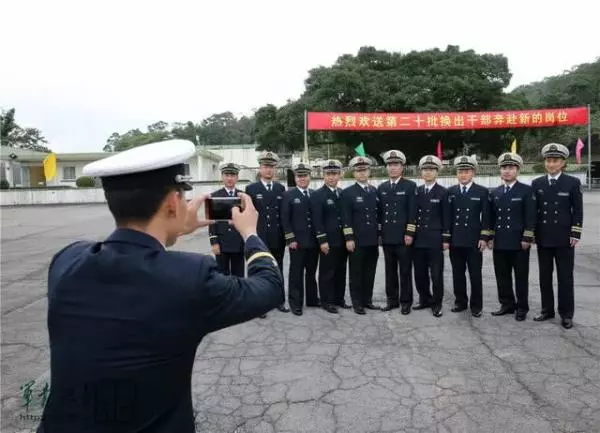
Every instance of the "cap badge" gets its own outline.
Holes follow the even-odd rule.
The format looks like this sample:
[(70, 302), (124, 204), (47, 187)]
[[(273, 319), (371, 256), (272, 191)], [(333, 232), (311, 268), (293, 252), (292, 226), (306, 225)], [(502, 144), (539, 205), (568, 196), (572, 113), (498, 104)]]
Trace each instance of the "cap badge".
[(508, 154), (507, 153), (504, 157), (504, 161), (507, 161), (511, 159), (511, 156)]
[(273, 156), (271, 152), (267, 152), (265, 156), (267, 157), (265, 158), (272, 158)]
[(431, 156), (428, 156), (426, 160), (426, 162), (433, 162), (433, 160)]
[(464, 155), (461, 159), (462, 164), (463, 163), (467, 163), (468, 162), (468, 158), (465, 156)]
[(557, 146), (553, 144), (552, 144), (549, 149), (549, 150), (554, 151), (558, 150), (557, 149)]
[(390, 157), (397, 157), (397, 155), (395, 151), (393, 151), (390, 153)]

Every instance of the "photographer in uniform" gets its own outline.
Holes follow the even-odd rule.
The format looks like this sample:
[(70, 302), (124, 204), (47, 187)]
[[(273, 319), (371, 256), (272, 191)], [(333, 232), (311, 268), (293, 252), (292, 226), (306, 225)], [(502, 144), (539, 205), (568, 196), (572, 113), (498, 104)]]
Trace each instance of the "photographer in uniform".
[(249, 197), (242, 193), (242, 211), (237, 207), (232, 210), (233, 225), (245, 241), (244, 253), (248, 270), (248, 278), (222, 275), (213, 257), (209, 255), (168, 250), (182, 234), (189, 234), (210, 223), (198, 220), (198, 211), (206, 197), (196, 198), (187, 203), (183, 192), (193, 189), (184, 178), (184, 163), (195, 154), (195, 146), (187, 140), (172, 140), (137, 147), (84, 166), (83, 175), (100, 177), (109, 209), (116, 223), (116, 229), (102, 242), (77, 241), (60, 250), (51, 260), (48, 276), (48, 325), (50, 348), (51, 389), (37, 433), (113, 433), (136, 432), (193, 433), (195, 429), (191, 392), (192, 372), (197, 348), (206, 334), (250, 320), (282, 303), (284, 294), (281, 274), (273, 257), (256, 233), (257, 213)]

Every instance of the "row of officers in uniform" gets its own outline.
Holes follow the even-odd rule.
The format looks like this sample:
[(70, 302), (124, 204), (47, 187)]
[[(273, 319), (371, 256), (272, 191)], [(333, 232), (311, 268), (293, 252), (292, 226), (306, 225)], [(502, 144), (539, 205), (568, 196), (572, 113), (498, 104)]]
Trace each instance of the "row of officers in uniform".
[[(523, 158), (514, 153), (504, 153), (497, 159), (502, 183), (491, 191), (473, 181), (478, 164), (475, 158), (461, 155), (454, 160), (458, 184), (447, 189), (435, 181), (443, 163), (436, 156), (426, 155), (419, 160), (419, 168), (424, 184), (420, 186), (401, 176), (407, 159), (400, 150), (390, 150), (383, 155), (390, 179), (375, 187), (369, 184), (370, 159), (358, 156), (348, 163), (356, 182), (343, 190), (339, 187), (343, 164), (336, 160), (329, 160), (323, 168), (324, 186), (315, 190), (309, 188), (311, 167), (300, 162), (294, 169), (296, 186), (288, 189), (273, 179), (279, 157), (274, 152), (264, 152), (259, 156), (260, 180), (245, 188), (259, 213), (258, 234), (275, 258), (282, 273), (285, 248), (289, 250), (288, 302), (293, 314), (302, 315), (303, 307), (321, 307), (334, 315), (341, 308), (353, 308), (354, 312), (363, 315), (368, 310), (388, 311), (399, 308), (402, 314), (409, 314), (411, 310), (430, 309), (435, 317), (442, 317), (444, 250), (449, 250), (454, 297), (453, 313), (469, 309), (474, 318), (482, 316), (482, 252), (487, 248), (492, 250), (499, 305), (492, 315), (514, 314), (516, 321), (525, 320), (529, 307), (529, 259), (532, 242), (537, 244), (542, 311), (534, 317), (535, 322), (555, 318), (553, 272), (556, 265), (558, 285), (558, 310), (563, 328), (571, 328), (574, 311), (573, 275), (574, 248), (581, 236), (583, 217), (581, 180), (562, 172), (570, 151), (562, 144), (550, 143), (541, 150), (547, 174), (535, 179), (530, 186), (517, 181)], [(208, 236), (221, 273), (244, 276), (243, 240), (230, 224), (218, 223), (210, 226)], [(380, 308), (373, 303), (373, 290), (380, 245), (384, 253), (386, 305)], [(221, 169), (224, 187), (214, 192), (212, 196), (233, 196), (242, 191), (236, 188), (240, 167), (228, 162)], [(347, 264), (352, 307), (345, 303)], [(413, 270), (418, 302), (413, 306)], [(470, 297), (467, 291), (467, 269), (470, 282)], [(290, 310), (283, 304), (278, 307), (283, 313)]]

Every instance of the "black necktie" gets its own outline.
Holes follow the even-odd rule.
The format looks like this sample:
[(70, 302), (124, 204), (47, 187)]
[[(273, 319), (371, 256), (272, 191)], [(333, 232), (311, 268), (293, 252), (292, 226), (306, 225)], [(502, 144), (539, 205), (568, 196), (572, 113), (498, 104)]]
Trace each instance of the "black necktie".
[(467, 190), (466, 186), (463, 186), (462, 189), (462, 193), (463, 195), (466, 194)]
[(229, 192), (229, 196), (232, 197), (234, 197), (234, 191), (233, 190)]
[(269, 182), (267, 185), (267, 189), (270, 193), (271, 189), (271, 185)]
[(308, 191), (306, 190), (303, 191), (304, 196), (308, 198)]
[(510, 190), (510, 186), (506, 185), (505, 188), (505, 189), (504, 193), (507, 194)]
[(393, 182), (391, 184), (391, 189), (394, 190), (395, 190), (396, 186), (396, 184), (397, 183)]
[(425, 195), (428, 195), (430, 190), (430, 189), (426, 187), (425, 190)]
[(553, 186), (556, 184), (556, 180), (555, 178), (551, 178), (550, 181), (550, 185)]

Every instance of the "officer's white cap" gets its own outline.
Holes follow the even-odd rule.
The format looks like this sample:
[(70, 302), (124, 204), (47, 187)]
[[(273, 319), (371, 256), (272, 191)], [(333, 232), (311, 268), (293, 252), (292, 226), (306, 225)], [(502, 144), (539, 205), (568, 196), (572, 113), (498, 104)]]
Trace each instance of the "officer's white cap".
[(357, 170), (368, 168), (371, 166), (371, 162), (370, 158), (365, 157), (361, 156), (357, 156), (352, 158), (349, 162), (350, 169)]
[(82, 171), (83, 176), (101, 177), (104, 189), (131, 189), (150, 188), (160, 186), (180, 186), (185, 189), (191, 189), (184, 171), (184, 165), (187, 160), (194, 155), (196, 150), (194, 145), (191, 141), (177, 139), (147, 144), (124, 151), (86, 165)]
[(439, 170), (443, 167), (442, 161), (436, 156), (434, 155), (425, 155), (420, 159), (419, 164), (419, 169), (426, 169), (431, 168)]
[(456, 158), (455, 157), (454, 164), (456, 169), (476, 169), (478, 165), (477, 160), (471, 156), (463, 155)]
[(569, 155), (569, 151), (567, 147), (562, 144), (556, 143), (549, 143), (544, 146), (541, 151), (541, 154), (543, 158), (557, 157), (566, 159)]
[(501, 154), (498, 159), (498, 164), (500, 167), (508, 165), (513, 165), (518, 167), (521, 168), (523, 164), (523, 160), (521, 156), (515, 153), (507, 152), (502, 154)]
[(406, 157), (404, 153), (398, 150), (391, 150), (386, 152), (385, 152), (382, 157), (383, 159), (385, 164), (393, 163), (397, 163), (406, 164)]

